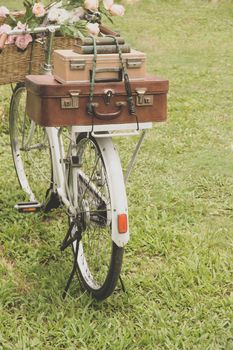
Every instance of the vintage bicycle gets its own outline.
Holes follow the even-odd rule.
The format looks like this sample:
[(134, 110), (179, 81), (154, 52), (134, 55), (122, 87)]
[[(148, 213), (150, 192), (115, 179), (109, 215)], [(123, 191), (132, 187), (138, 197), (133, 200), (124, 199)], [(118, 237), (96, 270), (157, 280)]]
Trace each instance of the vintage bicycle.
[[(68, 228), (64, 239), (61, 244), (62, 251), (71, 246), (73, 250), (74, 258), (73, 267), (63, 294), (64, 298), (76, 271), (82, 287), (98, 300), (102, 300), (111, 295), (115, 288), (119, 278), (124, 288), (120, 275), (123, 258), (124, 247), (130, 239), (128, 216), (128, 206), (125, 186), (133, 167), (147, 129), (152, 128), (152, 122), (138, 122), (121, 124), (113, 123), (103, 123), (99, 125), (43, 126), (29, 118), (26, 111), (26, 105), (27, 91), (24, 83), (17, 83), (11, 98), (9, 122), (11, 146), (14, 163), (20, 186), (28, 197), (28, 201), (16, 204), (16, 208), (21, 212), (36, 212), (40, 210), (49, 211), (62, 205), (66, 208), (68, 219)], [(42, 67), (44, 75), (52, 75), (52, 69), (51, 58), (55, 33), (59, 26), (50, 26), (24, 30), (15, 30), (8, 32), (8, 35), (19, 35), (23, 33), (42, 33), (47, 36), (46, 58)], [(123, 173), (119, 156), (113, 141), (114, 136), (126, 137), (140, 135), (125, 174)], [(138, 101), (142, 100), (142, 96), (138, 94)]]

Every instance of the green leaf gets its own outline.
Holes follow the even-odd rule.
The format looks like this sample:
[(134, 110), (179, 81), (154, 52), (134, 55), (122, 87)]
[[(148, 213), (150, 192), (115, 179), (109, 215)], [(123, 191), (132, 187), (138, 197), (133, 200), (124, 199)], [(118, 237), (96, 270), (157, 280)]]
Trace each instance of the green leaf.
[(61, 26), (60, 30), (62, 34), (62, 35), (70, 37), (74, 37), (74, 38), (83, 36), (84, 35), (87, 33), (86, 26), (86, 21), (80, 21), (73, 25), (66, 24)]
[(114, 22), (108, 11), (105, 9), (103, 5), (101, 5), (100, 7), (100, 11), (113, 25)]
[(9, 15), (8, 17), (7, 15), (7, 18), (5, 22), (7, 24), (11, 26), (11, 27), (15, 27), (17, 25), (17, 21), (15, 17), (13, 15)]

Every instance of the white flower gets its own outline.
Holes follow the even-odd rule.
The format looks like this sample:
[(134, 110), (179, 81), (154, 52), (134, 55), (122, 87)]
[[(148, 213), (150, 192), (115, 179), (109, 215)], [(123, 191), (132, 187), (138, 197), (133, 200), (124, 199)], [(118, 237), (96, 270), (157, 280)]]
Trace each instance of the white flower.
[(28, 28), (27, 24), (23, 23), (20, 21), (19, 22), (18, 20), (17, 25), (14, 29), (19, 29), (24, 30), (28, 29)]
[(69, 23), (72, 24), (76, 22), (77, 22), (84, 17), (85, 11), (83, 8), (84, 7), (77, 7), (79, 8), (75, 8), (72, 12), (71, 10), (70, 15)]
[(7, 7), (3, 6), (0, 6), (0, 17), (7, 17), (5, 16), (9, 15), (10, 12)]
[(57, 19), (59, 16), (59, 9), (58, 9), (54, 7), (52, 7), (49, 11), (47, 16), (49, 21), (53, 22), (57, 21)]
[(113, 4), (115, 2), (112, 0), (103, 0), (103, 3), (106, 10), (109, 10)]
[(70, 14), (67, 10), (59, 8), (51, 8), (48, 13), (48, 20), (52, 22), (57, 22), (59, 24), (63, 24), (67, 22), (70, 18)]
[(32, 9), (33, 14), (37, 17), (42, 17), (44, 16), (46, 12), (43, 4), (41, 3), (35, 3)]
[(110, 14), (113, 16), (123, 16), (125, 11), (125, 10), (124, 6), (116, 4), (113, 4), (109, 9)]
[(99, 1), (97, 0), (85, 0), (84, 4), (84, 8), (88, 10), (95, 11), (97, 11), (99, 6)]
[(47, 16), (49, 21), (55, 22), (59, 16), (59, 12), (56, 12), (58, 11), (56, 10), (61, 8), (63, 4), (62, 5), (62, 1), (61, 1), (57, 3), (56, 3), (52, 6), (50, 8), (48, 12), (48, 15)]
[(97, 23), (87, 23), (86, 27), (88, 31), (89, 35), (97, 36), (98, 35), (100, 31), (99, 24)]

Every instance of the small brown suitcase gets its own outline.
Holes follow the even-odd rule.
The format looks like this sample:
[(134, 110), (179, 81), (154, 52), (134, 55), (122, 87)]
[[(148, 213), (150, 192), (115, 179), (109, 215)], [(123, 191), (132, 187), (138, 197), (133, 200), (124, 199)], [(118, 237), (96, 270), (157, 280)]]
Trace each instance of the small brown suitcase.
[(94, 85), (94, 95), (92, 103), (94, 115), (90, 115), (87, 110), (87, 106), (89, 102), (90, 90), (90, 83), (85, 83), (64, 85), (59, 83), (52, 76), (40, 75), (32, 75), (26, 77), (27, 99), (27, 110), (28, 116), (38, 124), (42, 126), (47, 126), (98, 125), (134, 123), (138, 121), (139, 123), (148, 122), (158, 122), (165, 121), (167, 116), (167, 102), (168, 80), (157, 77), (151, 76), (146, 77), (143, 81), (135, 81), (131, 82), (131, 87), (133, 99), (136, 107), (136, 116), (129, 113), (127, 98), (124, 82), (108, 83), (99, 83)]
[[(64, 84), (68, 84), (84, 82), (90, 82), (93, 68), (93, 54), (80, 54), (70, 50), (55, 50), (53, 60), (53, 74), (56, 80)], [(118, 52), (114, 54), (98, 54), (97, 59), (95, 82), (109, 82), (122, 81), (123, 76)], [(124, 63), (126, 64), (130, 80), (142, 80), (145, 78), (146, 66), (146, 54), (132, 49), (130, 53), (123, 53), (122, 56)]]

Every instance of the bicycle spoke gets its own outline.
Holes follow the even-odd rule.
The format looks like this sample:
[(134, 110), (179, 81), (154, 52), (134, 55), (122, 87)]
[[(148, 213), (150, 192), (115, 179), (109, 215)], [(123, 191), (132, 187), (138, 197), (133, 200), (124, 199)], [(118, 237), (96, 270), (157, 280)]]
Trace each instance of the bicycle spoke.
[(82, 197), (81, 196), (81, 201), (82, 201), (90, 184), (92, 180), (93, 175), (94, 177), (94, 172), (95, 172), (98, 161), (98, 158), (96, 162), (96, 163), (92, 172), (91, 176), (87, 185), (86, 186), (85, 192), (84, 193)]

